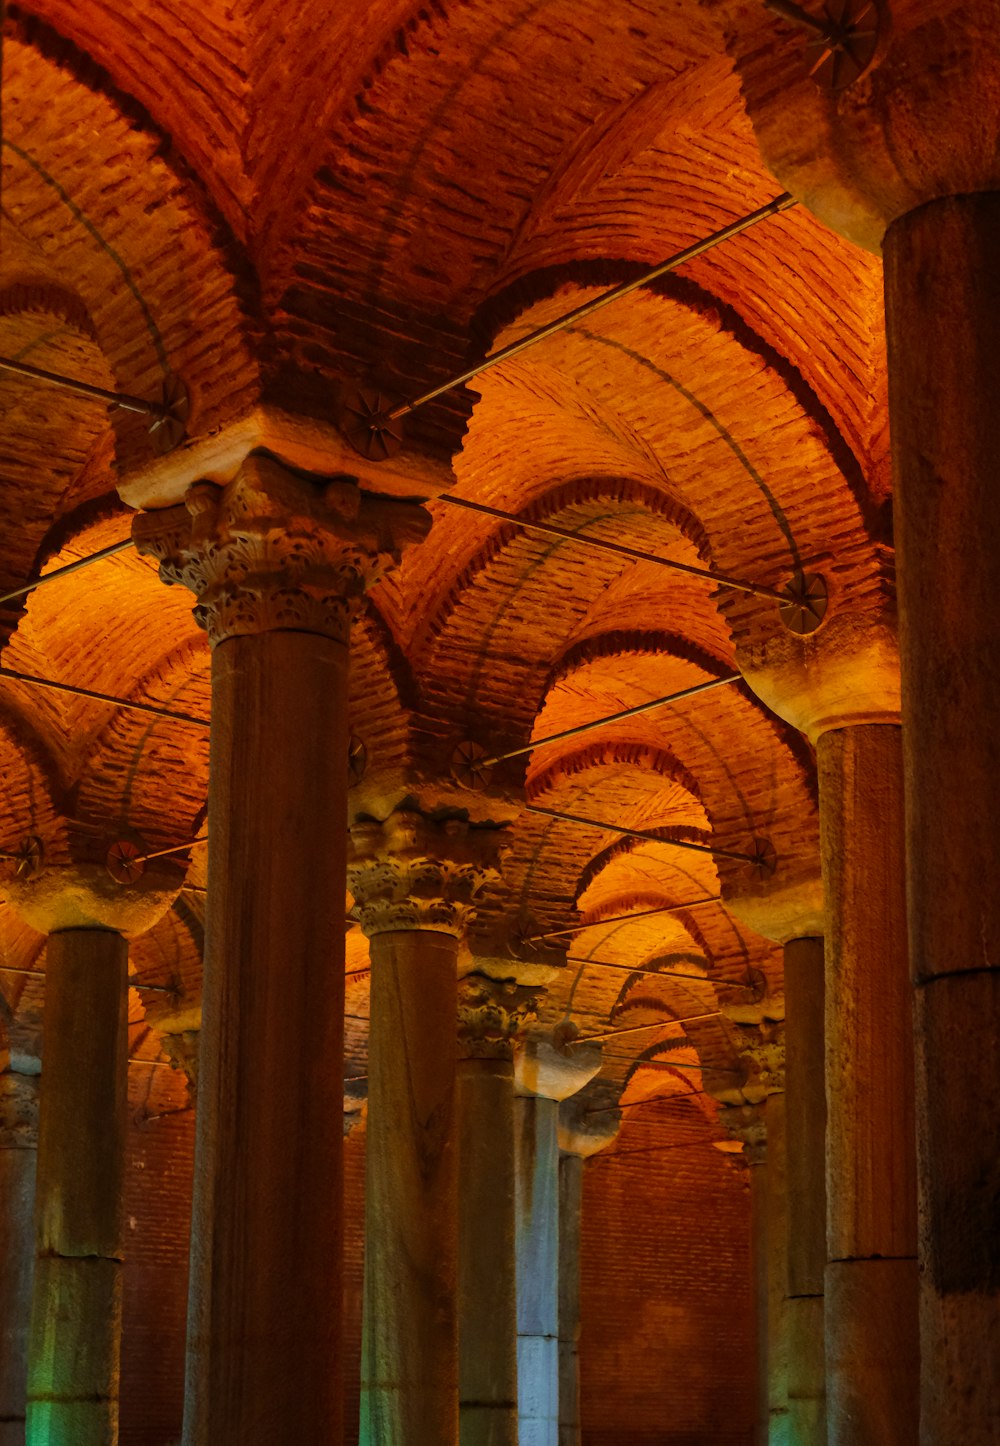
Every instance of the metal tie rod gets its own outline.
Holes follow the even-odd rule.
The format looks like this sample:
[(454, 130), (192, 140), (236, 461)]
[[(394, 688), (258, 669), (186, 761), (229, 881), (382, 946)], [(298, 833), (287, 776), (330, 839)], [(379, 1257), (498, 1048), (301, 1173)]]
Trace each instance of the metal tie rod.
[(657, 906), (651, 909), (641, 910), (576, 924), (568, 927), (528, 936), (524, 939), (524, 943), (536, 943), (575, 934), (585, 929), (596, 928), (611, 924), (636, 921), (667, 913), (682, 912), (689, 909), (707, 904), (723, 902), (721, 894), (702, 897), (692, 901), (678, 904)]
[(728, 588), (782, 603), (790, 601), (787, 592), (672, 559), (649, 553), (620, 544), (584, 535), (551, 523), (529, 521), (516, 515), (445, 492), (434, 500), (511, 523), (528, 531), (533, 531), (600, 550), (635, 561), (650, 562)]
[(756, 992), (757, 986), (743, 982), (726, 980), (703, 975), (666, 970), (660, 970), (644, 966), (636, 966), (578, 956), (566, 955), (566, 962), (640, 975), (646, 975), (656, 978), (694, 982), (711, 986), (715, 988), (730, 988)]
[(99, 550), (53, 571), (36, 577), (19, 587), (0, 596), (0, 605), (21, 597), (37, 588), (61, 579), (93, 564), (127, 550), (134, 545), (131, 537)]
[(578, 1036), (572, 1041), (573, 1045), (589, 1042), (593, 1042), (626, 1034), (631, 1034), (656, 1028), (663, 1028), (711, 1019), (717, 1019), (721, 1017), (721, 1011), (716, 1011), (678, 1018), (661, 1020), (646, 1024), (630, 1026), (595, 1034)]
[(7, 371), (29, 379), (71, 390), (79, 394), (110, 403), (126, 411), (153, 416), (165, 421), (171, 420), (173, 415), (169, 407), (130, 394), (113, 391), (34, 366), (14, 358), (0, 357), (0, 371)]
[(385, 415), (388, 422), (399, 420), (438, 397), (463, 385), (485, 372), (522, 353), (543, 340), (564, 330), (622, 297), (646, 286), (725, 241), (748, 230), (762, 221), (796, 205), (796, 199), (788, 193), (782, 193), (764, 206), (730, 223), (722, 229), (683, 249), (633, 280), (619, 284), (544, 326), (492, 353), (471, 368), (410, 401), (398, 405)]
[(210, 728), (210, 720), (171, 710), (156, 704), (132, 701), (75, 685), (67, 684), (33, 675), (19, 672), (0, 665), (0, 677), (44, 688), (128, 710), (184, 722), (205, 728)]
[(556, 819), (641, 839), (650, 842), (741, 862), (754, 864), (758, 862), (757, 856), (710, 845), (702, 845), (690, 841), (664, 838), (651, 831), (629, 828), (534, 805), (526, 805), (527, 811)]
[(520, 747), (477, 762), (478, 768), (486, 768), (528, 753), (543, 746), (577, 736), (610, 724), (628, 719), (716, 688), (740, 681), (742, 674), (733, 673), (695, 685), (612, 714), (561, 731), (530, 742)]

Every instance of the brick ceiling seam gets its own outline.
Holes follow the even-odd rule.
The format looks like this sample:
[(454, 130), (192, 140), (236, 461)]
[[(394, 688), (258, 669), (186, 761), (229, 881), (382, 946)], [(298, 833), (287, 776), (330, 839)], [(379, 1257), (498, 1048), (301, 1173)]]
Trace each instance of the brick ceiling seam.
[[(881, 496), (874, 496), (864, 467), (873, 460), (860, 434), (860, 424), (845, 416), (842, 399), (835, 418), (829, 406), (847, 394), (843, 377), (833, 379), (820, 391), (818, 377), (808, 380), (799, 363), (808, 360), (812, 351), (804, 346), (796, 358), (791, 337), (785, 338), (784, 350), (756, 330), (736, 300), (721, 297), (687, 275), (669, 274), (640, 289), (643, 293), (663, 297), (708, 320), (743, 350), (760, 358), (782, 381), (805, 415), (822, 433), (840, 472), (854, 496), (868, 534), (881, 541), (885, 527)], [(595, 288), (604, 290), (640, 275), (644, 267), (637, 263), (605, 258), (559, 264), (524, 276), (487, 302), (476, 322), (486, 350), (499, 345), (502, 338), (518, 335), (526, 325), (525, 318), (540, 303), (556, 299), (559, 311), (567, 312)], [(871, 393), (871, 377), (857, 378), (861, 402), (867, 403)], [(528, 367), (540, 360), (533, 355)]]

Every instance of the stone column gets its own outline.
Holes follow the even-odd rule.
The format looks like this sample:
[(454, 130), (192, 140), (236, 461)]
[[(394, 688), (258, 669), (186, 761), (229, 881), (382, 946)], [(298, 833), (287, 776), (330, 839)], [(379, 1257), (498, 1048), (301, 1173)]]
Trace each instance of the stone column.
[(361, 494), (353, 483), (295, 475), (266, 455), (251, 455), (225, 489), (205, 483), (191, 487), (183, 505), (138, 517), (133, 528), (137, 549), (158, 559), (163, 580), (187, 584), (199, 599), (195, 614), (212, 644), (212, 720), (209, 807), (209, 882), (199, 1074), (184, 1446), (272, 1446), (276, 1440), (319, 1442), (339, 1436), (341, 1413), (341, 1135), (331, 1126), (342, 1110), (343, 916), (347, 782), (346, 696), (350, 621), (365, 588), (397, 554), (401, 542), (424, 534), (427, 518), (418, 507)]
[(473, 898), (494, 871), (503, 831), (490, 825), (472, 825), (454, 816), (440, 822), (411, 808), (392, 813), (384, 824), (365, 819), (352, 826), (349, 878), (357, 915), (370, 942), (371, 958), (364, 1333), (362, 1368), (361, 1440), (379, 1446), (454, 1446), (458, 1439), (458, 1228), (456, 1080), (456, 1030), (459, 941), (474, 916)]
[(517, 1318), (515, 1276), (515, 1223), (514, 1041), (528, 1019), (535, 1014), (536, 990), (470, 973), (460, 984), (456, 1099), (459, 1162), (458, 1298), (459, 1302), (459, 1421), (461, 1446), (518, 1446), (517, 1359)]
[(519, 1446), (558, 1446), (559, 1402), (559, 1160), (558, 1127), (559, 1103), (582, 1088), (601, 1069), (601, 1046), (593, 1042), (573, 1047), (572, 1042), (531, 1035), (518, 1055), (516, 1073), (517, 1253)]
[(771, 1228), (768, 1170), (768, 1140), (764, 1100), (753, 1104), (727, 1105), (720, 1110), (719, 1120), (724, 1129), (742, 1144), (744, 1157), (749, 1174), (751, 1241), (751, 1264), (757, 1356), (757, 1402), (755, 1446), (768, 1446), (770, 1437), (769, 1336), (771, 1325), (769, 1307), (771, 1298), (770, 1275), (775, 1230)]
[(995, 601), (1000, 580), (1000, 500), (996, 474), (1000, 443), (1000, 386), (995, 357), (1000, 311), (1000, 176), (988, 190), (931, 201), (890, 225), (884, 247), (901, 619), (910, 955), (915, 990), (920, 1217), (922, 1372), (922, 1439), (937, 1446), (982, 1446), (1000, 1439), (1000, 1159), (996, 1123), (1000, 1021), (1000, 900), (993, 884), (1000, 861), (1000, 805), (995, 736), (1000, 707), (1000, 657)]
[(616, 1094), (598, 1083), (565, 1101), (559, 1110), (558, 1137), (560, 1152), (559, 1177), (559, 1401), (558, 1446), (581, 1446), (581, 1392), (579, 1346), (581, 1327), (581, 1296), (580, 1281), (584, 1162), (616, 1139), (621, 1123), (621, 1111), (616, 1107)]
[(826, 1104), (824, 1073), (824, 966), (822, 937), (803, 937), (788, 941), (784, 946), (785, 1022), (785, 1096), (787, 1161), (787, 1295), (785, 1305), (788, 1360), (788, 1439), (792, 1446), (826, 1446), (826, 1428), (824, 1318), (824, 1278), (826, 1259), (826, 1196), (825, 1163)]
[(910, 1446), (917, 1438), (919, 1382), (917, 1299), (915, 1143), (911, 1003), (906, 948), (902, 746), (898, 726), (875, 724), (824, 732), (818, 743), (822, 853), (828, 912), (826, 955), (827, 1226), (828, 1261), (825, 1278), (827, 1409), (830, 1440), (860, 1446)]
[(116, 883), (107, 869), (107, 853), (116, 836), (74, 820), (62, 820), (58, 831), (39, 852), (39, 863), (6, 882), (7, 904), (47, 939), (35, 1199), (35, 1258), (28, 1349), (26, 1435), (29, 1443), (50, 1446), (115, 1446), (118, 1430), (123, 1244), (123, 1192), (127, 1114), (127, 938), (148, 930), (171, 905), (183, 880), (183, 869), (173, 857), (137, 867), (129, 884)]
[(34, 1209), (38, 1115), (38, 1077), (4, 1069), (0, 1074), (0, 1446), (25, 1446), (25, 1429), (28, 1334), (34, 1259)]

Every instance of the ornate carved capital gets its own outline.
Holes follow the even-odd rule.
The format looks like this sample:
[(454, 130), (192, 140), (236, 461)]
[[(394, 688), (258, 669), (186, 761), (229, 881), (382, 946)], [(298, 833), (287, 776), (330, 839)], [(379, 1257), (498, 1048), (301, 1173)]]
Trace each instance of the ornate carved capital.
[(183, 505), (136, 516), (132, 534), (139, 554), (156, 557), (163, 582), (184, 584), (196, 595), (195, 619), (207, 632), (212, 646), (228, 638), (285, 629), (318, 633), (346, 642), (353, 614), (365, 589), (398, 561), (403, 545), (427, 535), (430, 516), (417, 504), (362, 493), (352, 479), (314, 480), (286, 468), (265, 453), (249, 455), (236, 478), (224, 487), (203, 481), (189, 488)]
[(749, 1104), (725, 1106), (719, 1113), (719, 1122), (731, 1137), (741, 1143), (747, 1164), (753, 1166), (766, 1164), (767, 1131), (766, 1126), (766, 1107), (763, 1101), (756, 1104)]
[(538, 989), (520, 985), (511, 980), (499, 981), (472, 973), (460, 981), (458, 1007), (458, 1058), (489, 1058), (512, 1059), (515, 1042), (529, 1024), (538, 1017)]
[(171, 1067), (184, 1073), (187, 1081), (189, 1096), (192, 1104), (196, 1104), (199, 1073), (199, 1058), (200, 1030), (184, 1030), (177, 1033), (165, 1033), (162, 1037), (162, 1046), (170, 1062)]
[(38, 1077), (5, 1070), (0, 1073), (0, 1150), (13, 1149), (32, 1149), (37, 1147), (39, 1082)]
[(349, 829), (348, 884), (354, 899), (353, 913), (367, 936), (405, 930), (433, 930), (461, 937), (476, 915), (475, 898), (486, 885), (500, 883), (499, 865), (505, 839), (505, 831), (491, 824), (475, 824), (458, 817), (434, 819), (413, 808), (396, 809), (384, 822), (361, 820)]

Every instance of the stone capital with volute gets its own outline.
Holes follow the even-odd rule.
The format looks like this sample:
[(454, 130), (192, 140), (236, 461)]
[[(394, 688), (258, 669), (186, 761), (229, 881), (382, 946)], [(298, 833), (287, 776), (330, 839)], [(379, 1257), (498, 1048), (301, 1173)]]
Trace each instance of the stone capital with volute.
[(351, 478), (316, 478), (290, 470), (268, 454), (249, 455), (235, 478), (224, 486), (202, 481), (188, 488), (183, 504), (136, 516), (132, 535), (139, 553), (157, 559), (162, 581), (186, 585), (197, 597), (194, 615), (213, 647), (227, 639), (281, 630), (317, 633), (346, 643), (352, 617), (365, 590), (399, 560), (402, 547), (427, 535), (430, 517), (418, 504), (363, 493)]

